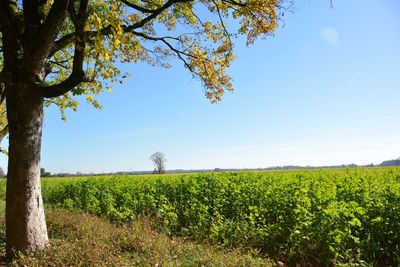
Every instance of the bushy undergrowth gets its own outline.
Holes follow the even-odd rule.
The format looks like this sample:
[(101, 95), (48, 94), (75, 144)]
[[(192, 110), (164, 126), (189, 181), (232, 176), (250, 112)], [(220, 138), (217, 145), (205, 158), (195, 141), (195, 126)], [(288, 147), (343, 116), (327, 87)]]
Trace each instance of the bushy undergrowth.
[[(25, 255), (20, 254), (8, 266), (119, 266), (224, 266), (272, 266), (271, 262), (256, 255), (246, 254), (236, 250), (227, 251), (215, 246), (194, 243), (179, 237), (171, 238), (164, 234), (153, 230), (153, 224), (158, 223), (150, 218), (140, 218), (124, 225), (117, 225), (96, 216), (83, 213), (69, 212), (49, 209), (46, 213), (51, 241), (51, 246), (44, 251)], [(3, 230), (0, 234), (0, 240), (5, 239)], [(0, 229), (4, 230), (4, 224), (0, 220)], [(0, 257), (4, 255), (4, 251), (0, 251)], [(0, 265), (6, 263), (0, 261)]]
[(197, 240), (206, 240), (219, 243), (229, 247), (237, 247), (257, 249), (269, 257), (289, 263), (309, 263), (317, 265), (345, 264), (399, 265), (400, 254), (400, 168), (374, 168), (368, 169), (262, 172), (250, 172), (207, 174), (180, 176), (167, 175), (162, 178), (149, 176), (135, 177), (106, 177), (93, 179), (55, 180), (46, 180), (43, 185), (45, 202), (69, 209), (78, 209), (109, 218), (113, 222), (126, 222), (143, 215), (155, 217), (160, 221), (163, 228), (171, 234), (190, 237)]

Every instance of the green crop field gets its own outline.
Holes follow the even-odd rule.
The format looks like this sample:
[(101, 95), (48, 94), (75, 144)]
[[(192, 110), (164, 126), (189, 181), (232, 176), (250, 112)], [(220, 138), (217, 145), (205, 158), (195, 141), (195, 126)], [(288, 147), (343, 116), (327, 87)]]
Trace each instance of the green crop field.
[[(367, 265), (398, 265), (400, 261), (400, 168), (356, 168), (354, 169), (334, 169), (312, 170), (212, 173), (178, 175), (160, 175), (91, 177), (73, 178), (51, 178), (43, 179), (42, 187), (46, 204), (56, 208), (84, 211), (106, 218), (118, 224), (134, 220), (139, 216), (148, 216), (157, 220), (161, 230), (173, 236), (184, 236), (196, 241), (216, 243), (229, 248), (240, 248), (244, 250), (256, 250), (266, 257), (289, 264), (298, 263), (308, 263), (314, 265), (356, 264)], [(4, 193), (4, 181), (1, 187)]]

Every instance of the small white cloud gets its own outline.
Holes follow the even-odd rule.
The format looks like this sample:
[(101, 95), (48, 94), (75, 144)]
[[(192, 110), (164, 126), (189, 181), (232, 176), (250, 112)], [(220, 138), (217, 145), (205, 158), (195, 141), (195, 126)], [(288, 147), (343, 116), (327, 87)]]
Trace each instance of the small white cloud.
[(323, 39), (329, 44), (333, 46), (337, 45), (339, 36), (337, 31), (333, 28), (327, 27), (320, 31), (320, 33)]

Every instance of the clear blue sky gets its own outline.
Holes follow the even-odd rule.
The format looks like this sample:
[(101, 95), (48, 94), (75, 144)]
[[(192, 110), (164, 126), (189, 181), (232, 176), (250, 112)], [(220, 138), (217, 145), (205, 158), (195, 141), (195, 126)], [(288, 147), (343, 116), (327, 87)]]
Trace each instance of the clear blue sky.
[[(98, 98), (105, 108), (99, 111), (82, 102), (78, 112), (68, 112), (68, 122), (62, 122), (58, 111), (55, 107), (47, 109), (42, 146), (42, 165), (50, 172), (104, 172), (128, 170), (149, 170), (153, 168), (149, 156), (157, 150), (166, 153), (168, 169), (239, 168), (252, 168), (294, 164), (299, 165), (329, 165), (347, 163), (367, 164), (400, 157), (400, 0), (334, 0), (334, 9), (329, 8), (329, 0), (298, 0), (294, 14), (285, 14), (285, 26), (280, 28), (274, 36), (246, 49), (243, 40), (236, 42), (237, 58), (229, 71), (234, 79), (235, 93), (225, 95), (221, 103), (211, 105), (204, 96), (200, 83), (192, 78), (179, 62), (174, 62), (172, 69), (160, 69), (141, 64), (123, 66), (133, 75), (122, 85), (115, 85), (114, 93), (105, 93)], [(3, 156), (0, 166), (6, 167), (6, 160)]]

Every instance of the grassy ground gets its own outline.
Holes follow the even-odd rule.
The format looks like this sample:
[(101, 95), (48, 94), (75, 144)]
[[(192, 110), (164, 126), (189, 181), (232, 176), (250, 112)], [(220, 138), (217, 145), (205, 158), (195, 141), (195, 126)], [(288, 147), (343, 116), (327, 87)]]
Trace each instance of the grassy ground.
[[(247, 254), (237, 250), (227, 251), (214, 245), (199, 244), (177, 237), (171, 238), (159, 232), (154, 230), (155, 222), (147, 218), (141, 218), (129, 224), (119, 225), (113, 224), (108, 221), (89, 214), (63, 211), (48, 208), (46, 214), (51, 242), (51, 246), (45, 251), (20, 257), (10, 264), (13, 266), (273, 266), (272, 262), (258, 257), (256, 253)], [(0, 222), (0, 237), (1, 249), (0, 254), (3, 259), (2, 264), (4, 264), (4, 246), (5, 238), (4, 221), (3, 216)], [(0, 207), (4, 207), (3, 201)]]

